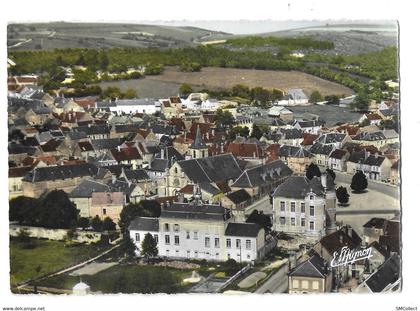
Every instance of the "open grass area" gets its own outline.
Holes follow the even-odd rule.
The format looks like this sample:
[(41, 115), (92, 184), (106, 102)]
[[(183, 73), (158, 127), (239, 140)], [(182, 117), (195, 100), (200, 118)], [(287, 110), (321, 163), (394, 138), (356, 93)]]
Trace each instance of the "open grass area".
[(68, 243), (61, 241), (30, 239), (30, 242), (23, 243), (15, 239), (10, 239), (10, 281), (12, 285), (37, 277), (47, 274), (86, 260), (99, 254), (103, 248), (96, 245), (91, 245)]
[[(182, 280), (187, 277), (191, 276), (191, 271), (171, 268), (167, 268), (152, 266), (142, 266), (134, 264), (121, 264), (102, 271), (94, 275), (85, 275), (81, 277), (82, 281), (88, 284), (93, 292), (112, 293), (141, 293), (145, 294), (152, 293), (181, 293), (187, 291), (191, 285), (186, 285), (182, 284)], [(81, 280), (79, 276), (60, 275), (37, 282), (37, 286), (42, 286), (63, 289), (70, 289)]]

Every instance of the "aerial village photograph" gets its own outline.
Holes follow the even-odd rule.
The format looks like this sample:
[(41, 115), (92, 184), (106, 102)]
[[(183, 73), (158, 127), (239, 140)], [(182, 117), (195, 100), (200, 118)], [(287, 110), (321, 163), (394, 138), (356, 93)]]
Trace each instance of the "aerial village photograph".
[(55, 21), (52, 15), (49, 22), (7, 22), (7, 84), (8, 216), (9, 248), (1, 254), (9, 259), (9, 290), (13, 295), (64, 296), (119, 294), (284, 294), (354, 294), (397, 293), (402, 291), (401, 193), (399, 27), (397, 20), (346, 21), (336, 20), (267, 21), (263, 23), (251, 21), (164, 20), (160, 21), (108, 22)]

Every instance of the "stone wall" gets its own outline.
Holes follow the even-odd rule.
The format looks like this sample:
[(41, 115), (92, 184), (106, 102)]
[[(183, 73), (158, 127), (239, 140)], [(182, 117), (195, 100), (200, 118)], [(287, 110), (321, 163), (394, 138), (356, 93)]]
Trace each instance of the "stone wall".
[[(41, 227), (26, 226), (22, 226), (14, 224), (10, 224), (9, 227), (9, 232), (10, 236), (16, 237), (19, 235), (20, 231), (25, 229), (28, 233), (30, 237), (38, 238), (42, 238), (52, 240), (66, 240), (68, 231), (67, 229), (52, 229)], [(81, 243), (94, 243), (100, 241), (102, 233), (96, 232), (77, 230), (73, 241)]]

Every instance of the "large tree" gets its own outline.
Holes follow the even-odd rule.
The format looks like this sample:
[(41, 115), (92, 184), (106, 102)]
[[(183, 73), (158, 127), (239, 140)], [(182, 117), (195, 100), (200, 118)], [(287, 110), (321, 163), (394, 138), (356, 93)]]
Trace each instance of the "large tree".
[(306, 177), (310, 180), (314, 177), (316, 176), (319, 177), (321, 176), (321, 172), (319, 168), (316, 164), (312, 163), (307, 167), (306, 173)]
[(316, 90), (312, 92), (309, 99), (309, 102), (314, 103), (319, 102), (323, 100), (323, 98), (319, 91)]
[(97, 215), (92, 219), (91, 224), (91, 225), (94, 231), (101, 232), (103, 227), (103, 223), (101, 219), (100, 219), (98, 215)]
[(16, 221), (20, 224), (37, 225), (38, 221), (39, 205), (39, 200), (32, 198), (23, 196), (19, 196), (10, 200), (9, 205), (9, 221)]
[(123, 207), (122, 212), (121, 210), (120, 217), (119, 226), (122, 232), (124, 232), (127, 230), (130, 223), (133, 219), (140, 216), (145, 217), (159, 217), (161, 212), (161, 208), (159, 203), (154, 200), (143, 200), (138, 203), (131, 203)]
[(107, 231), (114, 231), (116, 229), (116, 225), (112, 220), (111, 218), (107, 217), (103, 220), (102, 226), (102, 230)]
[(336, 176), (336, 174), (332, 169), (328, 168), (327, 167), (326, 171), (331, 177), (333, 181), (335, 180)]
[(361, 192), (367, 188), (368, 184), (367, 178), (366, 178), (365, 174), (361, 171), (357, 171), (352, 178), (351, 186), (350, 186), (353, 191), (357, 193), (360, 192)]
[(69, 200), (67, 193), (62, 190), (53, 190), (46, 195), (42, 201), (40, 205), (39, 211), (39, 215), (40, 225), (51, 228), (68, 228), (75, 227), (77, 224), (78, 216), (79, 212), (75, 206), (75, 204)]
[(267, 215), (266, 215), (261, 211), (254, 210), (248, 217), (246, 221), (248, 223), (255, 223), (260, 225), (264, 229), (266, 233), (270, 232), (272, 225), (271, 217)]
[(217, 126), (224, 127), (229, 127), (234, 123), (234, 119), (232, 113), (228, 111), (225, 111), (221, 109), (218, 109), (216, 112), (215, 121)]
[(338, 200), (340, 204), (347, 204), (349, 200), (349, 196), (350, 196), (347, 191), (347, 188), (342, 186), (341, 186), (336, 189), (336, 195)]
[(147, 233), (144, 238), (141, 245), (142, 250), (141, 251), (141, 255), (145, 257), (147, 259), (152, 258), (157, 256), (158, 254), (157, 244), (156, 241), (150, 233)]
[(126, 256), (127, 257), (131, 259), (135, 257), (135, 253), (136, 247), (133, 241), (128, 233), (126, 233), (124, 234), (121, 242), (119, 248), (120, 255)]

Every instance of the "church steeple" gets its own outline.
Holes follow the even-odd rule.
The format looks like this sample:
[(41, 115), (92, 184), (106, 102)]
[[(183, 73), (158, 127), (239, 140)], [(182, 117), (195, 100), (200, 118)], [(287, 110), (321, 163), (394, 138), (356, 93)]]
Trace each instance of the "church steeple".
[(199, 125), (198, 124), (196, 132), (196, 136), (193, 142), (189, 147), (190, 151), (189, 149), (190, 155), (194, 158), (200, 158), (207, 157), (208, 155), (208, 149), (207, 145), (203, 142)]

